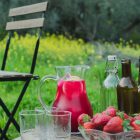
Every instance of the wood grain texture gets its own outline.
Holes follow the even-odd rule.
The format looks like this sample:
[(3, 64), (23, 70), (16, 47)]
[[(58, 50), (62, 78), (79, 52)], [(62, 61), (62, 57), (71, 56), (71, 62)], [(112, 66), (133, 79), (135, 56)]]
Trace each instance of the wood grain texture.
[(32, 19), (24, 20), (16, 21), (8, 22), (7, 21), (6, 30), (12, 30), (25, 29), (30, 28), (43, 27), (44, 22), (44, 18), (36, 18), (38, 19)]
[(0, 69), (0, 79), (3, 78), (15, 78), (13, 77), (17, 78), (20, 78), (33, 77), (33, 75), (28, 73), (20, 73), (16, 72), (2, 71)]
[(41, 2), (43, 3), (39, 3), (31, 5), (19, 7), (10, 9), (9, 13), (9, 17), (17, 16), (22, 15), (34, 13), (38, 12), (42, 12), (47, 10), (47, 2)]

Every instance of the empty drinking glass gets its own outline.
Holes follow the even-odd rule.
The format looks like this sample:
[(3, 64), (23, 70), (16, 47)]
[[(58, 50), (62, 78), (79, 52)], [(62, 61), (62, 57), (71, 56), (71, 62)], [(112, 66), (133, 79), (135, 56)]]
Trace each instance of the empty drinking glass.
[(51, 107), (53, 108), (47, 108), (47, 110), (44, 110), (40, 108), (35, 108), (35, 110), (39, 111), (37, 110), (45, 111), (45, 117), (41, 120), (42, 119), (38, 119), (41, 121), (38, 121), (38, 125), (37, 125), (39, 130), (41, 130), (41, 140), (70, 140), (71, 136), (71, 112), (67, 111), (63, 111), (58, 109), (59, 108), (55, 108)]
[(43, 122), (45, 114), (46, 113), (42, 110), (25, 110), (21, 111), (19, 115), (20, 115), (20, 128), (21, 140), (42, 140), (41, 130), (39, 126), (40, 123)]

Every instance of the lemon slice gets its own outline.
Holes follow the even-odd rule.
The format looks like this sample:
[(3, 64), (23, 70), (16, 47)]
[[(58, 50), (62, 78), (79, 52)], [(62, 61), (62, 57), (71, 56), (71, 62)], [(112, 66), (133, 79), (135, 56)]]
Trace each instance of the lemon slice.
[(82, 79), (80, 77), (76, 76), (71, 76), (66, 80), (71, 81), (80, 81)]

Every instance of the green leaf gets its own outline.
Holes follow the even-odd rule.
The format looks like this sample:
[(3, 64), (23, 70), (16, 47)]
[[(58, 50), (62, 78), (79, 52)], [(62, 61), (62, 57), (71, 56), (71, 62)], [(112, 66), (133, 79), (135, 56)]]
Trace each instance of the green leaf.
[(83, 121), (86, 122), (90, 121), (90, 116), (86, 114), (83, 118)]
[(135, 120), (135, 123), (138, 125), (140, 125), (140, 120)]
[(130, 120), (127, 119), (123, 121), (123, 128), (124, 132), (127, 132), (133, 130), (133, 127), (130, 126)]
[(128, 126), (129, 131), (130, 130), (133, 130), (134, 128), (130, 126)]
[(117, 112), (117, 116), (118, 116), (124, 120), (124, 112)]
[(135, 113), (135, 114), (130, 115), (133, 117), (140, 115), (139, 114), (139, 113)]
[(123, 126), (129, 126), (130, 124), (130, 120), (127, 119), (123, 121)]
[(129, 130), (126, 128), (123, 129), (124, 132), (128, 132)]
[(81, 125), (78, 126), (80, 127), (78, 128), (83, 129), (83, 126)]

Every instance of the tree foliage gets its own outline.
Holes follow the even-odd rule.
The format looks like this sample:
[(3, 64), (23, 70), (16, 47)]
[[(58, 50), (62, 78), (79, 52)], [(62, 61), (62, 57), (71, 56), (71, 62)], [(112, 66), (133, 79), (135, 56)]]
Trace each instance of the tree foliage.
[[(138, 0), (84, 0), (48, 0), (49, 2), (49, 8), (47, 12), (47, 23), (45, 27), (45, 31), (49, 31), (51, 33), (61, 33), (67, 35), (71, 35), (77, 37), (81, 37), (87, 40), (99, 39), (103, 39), (111, 41), (118, 41), (121, 37), (127, 40), (131, 39), (138, 42), (139, 41), (140, 29), (140, 7), (139, 9), (140, 1)], [(20, 6), (33, 3), (45, 1), (43, 0), (1, 0), (0, 3), (1, 18), (0, 23), (1, 27), (0, 31), (4, 26), (7, 19), (7, 15), (9, 7), (13, 7)]]

